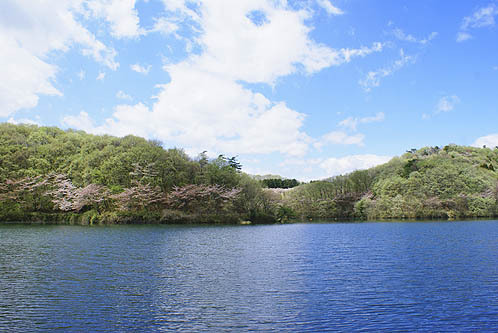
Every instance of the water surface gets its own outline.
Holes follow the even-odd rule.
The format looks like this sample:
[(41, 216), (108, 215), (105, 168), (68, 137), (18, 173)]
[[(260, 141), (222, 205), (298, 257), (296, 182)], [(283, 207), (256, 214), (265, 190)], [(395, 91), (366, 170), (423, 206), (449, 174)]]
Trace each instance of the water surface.
[(468, 222), (350, 223), (253, 226), (135, 226), (91, 227), (61, 226), (0, 226), (0, 331), (32, 331), (60, 329), (64, 331), (178, 331), (235, 331), (258, 330), (292, 331), (357, 330), (396, 331), (498, 331), (498, 221), (473, 221)]

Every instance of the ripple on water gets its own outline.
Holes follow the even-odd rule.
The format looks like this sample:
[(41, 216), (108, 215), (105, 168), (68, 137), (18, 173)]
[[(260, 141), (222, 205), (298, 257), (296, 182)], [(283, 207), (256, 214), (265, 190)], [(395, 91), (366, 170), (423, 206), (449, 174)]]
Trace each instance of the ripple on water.
[(80, 331), (84, 330), (125, 331), (129, 330), (154, 331), (235, 331), (258, 330), (294, 331), (355, 330), (396, 331), (498, 331), (498, 221), (475, 221), (471, 222), (296, 224), (292, 225), (191, 227), (172, 226), (55, 227), (0, 226), (0, 331), (26, 331), (47, 330)]

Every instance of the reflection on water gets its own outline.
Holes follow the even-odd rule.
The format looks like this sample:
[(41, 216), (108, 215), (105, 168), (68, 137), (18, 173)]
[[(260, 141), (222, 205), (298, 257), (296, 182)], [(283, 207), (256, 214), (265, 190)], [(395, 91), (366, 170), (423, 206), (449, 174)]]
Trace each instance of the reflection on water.
[(220, 226), (206, 227), (152, 226), (76, 227), (46, 226), (42, 227), (0, 226), (0, 330), (23, 331), (61, 328), (65, 331), (100, 330), (116, 331), (131, 330), (151, 331), (172, 330), (242, 331), (251, 329), (287, 331), (360, 330), (498, 331), (498, 221), (470, 222), (302, 224), (263, 226)]

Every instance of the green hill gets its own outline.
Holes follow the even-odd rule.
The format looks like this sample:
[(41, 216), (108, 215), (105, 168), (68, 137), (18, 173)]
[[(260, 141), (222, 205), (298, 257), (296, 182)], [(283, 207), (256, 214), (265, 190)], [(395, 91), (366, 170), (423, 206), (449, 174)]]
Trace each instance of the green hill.
[(437, 147), (427, 147), (408, 152), (400, 157), (396, 157), (387, 163), (367, 170), (357, 171), (344, 176), (339, 176), (323, 181), (302, 185), (284, 194), (283, 199), (296, 214), (302, 217), (340, 217), (370, 219), (405, 218), (439, 218), (488, 217), (497, 215), (498, 182), (498, 149), (480, 148), (449, 145), (441, 149)]
[(160, 143), (133, 136), (121, 138), (92, 135), (79, 131), (29, 125), (4, 124), (0, 124), (0, 221), (11, 221), (42, 220), (54, 222), (103, 222), (107, 223), (132, 222), (235, 222), (249, 219), (253, 221), (273, 221), (275, 207), (262, 189), (259, 182), (240, 172), (240, 165), (234, 157), (229, 158), (221, 155), (215, 159), (209, 159), (204, 153), (193, 159), (177, 148), (163, 149)]
[(241, 166), (234, 157), (221, 156), (211, 160), (203, 153), (193, 160), (180, 149), (164, 149), (159, 142), (132, 136), (121, 138), (91, 135), (84, 132), (26, 125), (0, 124), (0, 221), (35, 221), (87, 223), (134, 223), (145, 222), (174, 223), (233, 223), (248, 220), (255, 222), (282, 222), (294, 219), (335, 219), (444, 218), (489, 217), (498, 215), (498, 149), (478, 148), (449, 145), (443, 148), (429, 147), (411, 151), (383, 165), (320, 181), (300, 185), (285, 191), (266, 189), (269, 185), (239, 171)]

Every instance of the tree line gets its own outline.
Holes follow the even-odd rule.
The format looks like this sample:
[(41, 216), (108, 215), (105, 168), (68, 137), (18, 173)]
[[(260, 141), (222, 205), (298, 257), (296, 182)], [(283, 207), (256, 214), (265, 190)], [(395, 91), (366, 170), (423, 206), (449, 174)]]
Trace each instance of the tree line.
[[(98, 136), (79, 131), (29, 125), (0, 124), (0, 221), (39, 221), (71, 223), (234, 223), (246, 220), (268, 223), (293, 220), (342, 219), (442, 218), (489, 217), (498, 215), (498, 148), (478, 148), (453, 145), (412, 149), (385, 164), (372, 168), (309, 183), (300, 183), (294, 179), (283, 179), (277, 176), (254, 177), (243, 173), (236, 156), (211, 158), (204, 151), (192, 159), (180, 148), (164, 149), (158, 141), (148, 140), (131, 135), (121, 138), (104, 135)], [(275, 189), (289, 189), (281, 192)]]
[(271, 194), (264, 191), (259, 182), (241, 172), (241, 166), (236, 157), (219, 156), (211, 160), (204, 151), (195, 158), (190, 157), (179, 148), (163, 149), (159, 142), (130, 135), (122, 138), (92, 135), (79, 131), (29, 125), (0, 124), (0, 219), (5, 220), (24, 220), (39, 219), (54, 220), (81, 219), (98, 222), (102, 221), (112, 223), (149, 221), (172, 222), (235, 222), (243, 220), (270, 222), (275, 221), (279, 204)]
[(264, 179), (261, 181), (264, 187), (269, 188), (278, 188), (287, 189), (295, 187), (299, 185), (300, 183), (295, 179), (288, 179), (274, 178), (270, 178), (268, 179)]
[(449, 218), (494, 217), (498, 214), (498, 148), (480, 148), (451, 145), (440, 147), (424, 147), (420, 149), (411, 149), (401, 156), (394, 158), (387, 163), (367, 170), (356, 171), (349, 174), (301, 185), (294, 190), (283, 194), (283, 202), (293, 210), (294, 214), (303, 219), (330, 218), (371, 219), (392, 219), (407, 218), (411, 219), (434, 218)]

